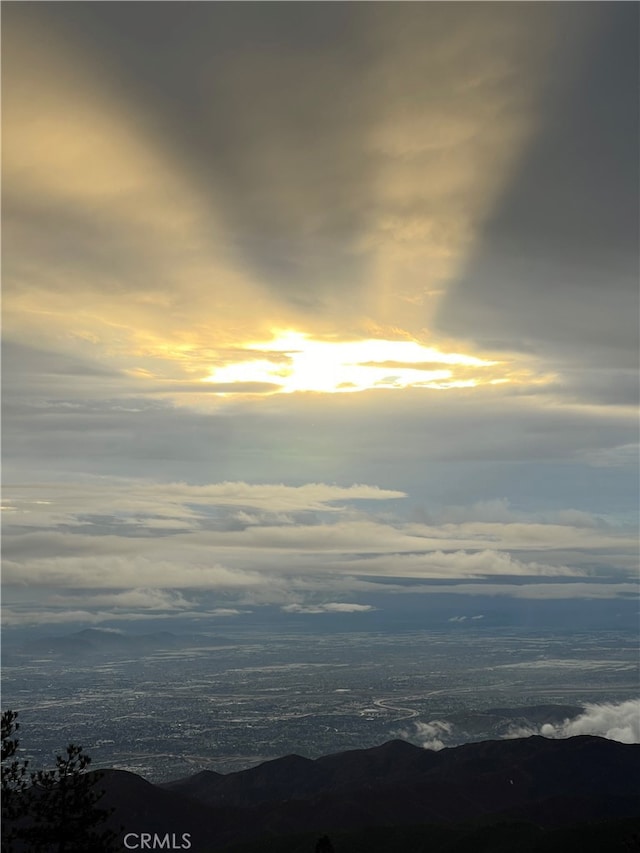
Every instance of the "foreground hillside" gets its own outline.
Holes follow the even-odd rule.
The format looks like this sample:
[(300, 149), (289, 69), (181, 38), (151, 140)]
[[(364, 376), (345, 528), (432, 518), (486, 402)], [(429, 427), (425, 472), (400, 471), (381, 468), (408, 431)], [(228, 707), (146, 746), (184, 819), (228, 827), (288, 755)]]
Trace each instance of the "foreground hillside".
[(300, 853), (314, 850), (317, 836), (328, 833), (337, 853), (399, 850), (403, 853), (445, 851), (640, 850), (640, 745), (631, 745), (586, 736), (554, 741), (539, 737), (475, 743), (436, 752), (425, 751), (404, 741), (393, 741), (372, 749), (351, 751), (311, 760), (293, 754), (244, 771), (225, 775), (207, 772), (162, 785), (153, 785), (125, 771), (107, 771), (100, 784), (106, 791), (104, 803), (115, 808), (114, 824), (134, 833), (174, 834), (176, 845), (187, 832), (193, 852), (228, 850), (246, 853), (267, 849), (273, 853)]
[[(531, 823), (506, 821), (487, 826), (471, 823), (448, 826), (432, 824), (403, 827), (373, 827), (349, 832), (339, 831), (329, 836), (335, 853), (619, 853), (628, 853), (640, 850), (640, 820), (628, 820), (590, 822), (562, 828), (543, 828)], [(275, 838), (224, 848), (224, 853), (262, 853), (267, 850), (271, 853), (314, 853), (318, 833)]]

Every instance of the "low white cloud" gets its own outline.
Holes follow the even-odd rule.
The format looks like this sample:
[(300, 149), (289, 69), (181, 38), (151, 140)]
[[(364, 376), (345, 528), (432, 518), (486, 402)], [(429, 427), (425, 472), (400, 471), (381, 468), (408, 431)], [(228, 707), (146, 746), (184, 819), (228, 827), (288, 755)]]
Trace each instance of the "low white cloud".
[(424, 749), (436, 751), (443, 749), (448, 744), (444, 743), (450, 738), (453, 728), (452, 724), (439, 720), (434, 720), (427, 723), (419, 722), (415, 722), (413, 730), (403, 730), (398, 733), (402, 738), (415, 742)]
[(463, 622), (468, 620), (475, 621), (483, 619), (485, 617), (482, 615), (475, 615), (473, 616), (462, 615), (458, 616), (455, 616), (448, 619), (448, 621), (454, 623), (459, 622)]
[(593, 513), (570, 508), (559, 510), (554, 510), (527, 512), (513, 508), (508, 499), (502, 498), (475, 502), (469, 506), (461, 505), (445, 506), (437, 514), (438, 523), (453, 523), (457, 524), (473, 522), (490, 523), (501, 523), (505, 524), (517, 522), (531, 524), (553, 524), (579, 528), (600, 527), (604, 525), (602, 517)]
[(306, 605), (300, 604), (294, 604), (286, 605), (281, 608), (284, 612), (291, 613), (317, 614), (326, 613), (354, 613), (370, 611), (376, 609), (373, 606), (353, 603), (330, 602), (325, 604), (310, 604)]
[(197, 516), (207, 507), (233, 507), (259, 509), (269, 513), (313, 511), (338, 512), (345, 507), (334, 504), (355, 500), (378, 501), (405, 498), (407, 493), (398, 490), (384, 489), (374, 485), (356, 484), (346, 487), (324, 483), (308, 483), (294, 487), (283, 483), (253, 484), (240, 481), (211, 483), (204, 485), (197, 485), (180, 482), (159, 483), (141, 480), (112, 477), (101, 477), (92, 482), (34, 483), (27, 486), (7, 486), (4, 498), (14, 512), (20, 513), (22, 524), (54, 523), (63, 518), (69, 519), (78, 516), (110, 514), (116, 509), (120, 520), (155, 519), (183, 520)]
[(104, 633), (109, 634), (124, 635), (124, 631), (120, 629), (109, 627), (98, 627), (94, 630)]
[(232, 617), (251, 612), (247, 610), (242, 610), (235, 608), (215, 608), (215, 609), (202, 615), (206, 615), (216, 617)]
[(512, 583), (459, 583), (436, 586), (425, 584), (406, 586), (386, 585), (385, 589), (390, 592), (413, 594), (450, 594), (496, 596), (505, 596), (515, 598), (547, 600), (560, 599), (607, 599), (636, 597), (639, 591), (637, 583), (625, 582), (607, 583), (570, 581), (572, 582), (516, 584)]
[(86, 624), (97, 625), (102, 622), (112, 621), (153, 620), (157, 619), (157, 614), (153, 613), (76, 610), (53, 610), (45, 608), (26, 610), (3, 606), (2, 615), (2, 621), (5, 627), (20, 627), (62, 624)]
[(566, 719), (560, 724), (547, 723), (538, 727), (512, 727), (504, 737), (515, 738), (537, 735), (554, 739), (560, 739), (583, 735), (597, 736), (623, 743), (640, 743), (640, 698), (617, 703), (592, 703), (586, 704), (584, 712), (573, 719)]
[(636, 469), (640, 455), (640, 446), (636, 443), (628, 443), (614, 447), (594, 449), (583, 453), (581, 457), (588, 465), (599, 468), (622, 468), (631, 466)]
[[(104, 622), (122, 622), (155, 621), (160, 616), (165, 617), (170, 616), (176, 611), (169, 609), (165, 611), (138, 609), (125, 610), (120, 608), (96, 609), (51, 608), (47, 606), (26, 608), (8, 605), (2, 605), (2, 622), (4, 626), (13, 628), (46, 625), (87, 625), (98, 626)], [(251, 613), (250, 610), (234, 608), (215, 608), (211, 610), (201, 609), (180, 610), (180, 617), (194, 620), (225, 619)], [(110, 627), (99, 630), (119, 632), (118, 630)]]
[(25, 577), (23, 564), (7, 560), (4, 567), (4, 583), (20, 586), (27, 581), (34, 586), (96, 589), (105, 588), (129, 588), (132, 579), (160, 589), (165, 588), (230, 589), (239, 590), (259, 587), (270, 582), (269, 578), (261, 573), (228, 568), (217, 563), (197, 562), (184, 564), (178, 559), (155, 559), (152, 554), (142, 555), (134, 553), (124, 555), (101, 555), (69, 558), (57, 557), (34, 560), (29, 563), (28, 579)]
[(74, 595), (70, 596), (58, 595), (50, 596), (48, 600), (50, 604), (63, 606), (82, 603), (86, 606), (99, 608), (106, 607), (113, 607), (116, 611), (133, 609), (163, 611), (187, 610), (194, 607), (193, 602), (189, 601), (179, 592), (173, 590), (136, 588), (112, 593), (100, 593), (88, 595)]
[(456, 548), (453, 537), (445, 544), (453, 550), (448, 551), (440, 550), (438, 543), (422, 540), (422, 548), (408, 535), (404, 541), (405, 550), (410, 550), (410, 543), (414, 543), (415, 552), (409, 554), (393, 553), (368, 557), (358, 557), (337, 564), (355, 574), (361, 574), (412, 578), (455, 578), (495, 576), (503, 575), (514, 576), (565, 576), (580, 575), (584, 572), (564, 565), (556, 565), (535, 560), (525, 562), (502, 550), (482, 548), (476, 551), (468, 540), (463, 540), (469, 550)]

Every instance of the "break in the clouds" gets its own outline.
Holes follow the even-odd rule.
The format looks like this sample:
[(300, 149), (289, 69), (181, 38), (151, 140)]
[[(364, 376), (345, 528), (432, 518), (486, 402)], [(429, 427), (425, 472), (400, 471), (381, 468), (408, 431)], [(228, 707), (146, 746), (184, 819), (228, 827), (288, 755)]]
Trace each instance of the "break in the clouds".
[[(638, 443), (637, 424), (637, 8), (632, 4), (158, 4), (7, 4), (3, 16), (3, 550), (7, 623), (152, 618), (247, 618), (263, 604), (293, 614), (375, 615), (381, 584), (391, 596), (450, 584), (451, 594), (545, 600), (610, 601), (627, 597), (637, 568)], [(461, 627), (478, 615), (471, 599), (445, 616)]]

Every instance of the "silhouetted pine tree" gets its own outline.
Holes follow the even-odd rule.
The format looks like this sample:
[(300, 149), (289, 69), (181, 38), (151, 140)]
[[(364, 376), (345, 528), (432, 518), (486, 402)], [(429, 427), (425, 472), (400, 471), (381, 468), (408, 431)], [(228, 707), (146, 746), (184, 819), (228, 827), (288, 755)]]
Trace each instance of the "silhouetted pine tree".
[[(102, 774), (86, 772), (91, 759), (83, 753), (83, 748), (69, 743), (65, 756), (57, 755), (55, 769), (38, 771), (30, 774), (30, 781), (26, 780), (27, 762), (9, 761), (17, 749), (17, 741), (12, 736), (18, 726), (15, 712), (9, 711), (2, 715), (3, 735), (2, 790), (10, 792), (6, 815), (8, 822), (6, 834), (9, 845), (19, 839), (31, 853), (113, 853), (120, 850), (116, 834), (104, 826), (111, 812), (96, 805), (105, 793), (95, 788)], [(5, 804), (3, 796), (3, 820), (5, 817)], [(5, 849), (3, 833), (3, 853)]]
[(315, 853), (334, 853), (334, 849), (332, 843), (327, 835), (323, 835), (322, 837), (318, 839), (315, 850)]
[(2, 713), (1, 724), (1, 784), (2, 848), (3, 853), (13, 853), (14, 843), (18, 837), (18, 822), (27, 815), (29, 800), (28, 791), (29, 787), (28, 768), (28, 761), (18, 759), (16, 755), (18, 751), (19, 743), (16, 734), (20, 726), (17, 720), (17, 712), (10, 710)]
[(30, 842), (34, 850), (43, 853), (82, 853), (110, 853), (121, 848), (116, 845), (117, 835), (103, 825), (112, 812), (96, 806), (104, 793), (95, 787), (101, 776), (98, 772), (89, 774), (85, 771), (92, 760), (83, 753), (82, 747), (68, 744), (65, 756), (57, 755), (55, 770), (42, 770), (32, 774), (33, 799), (37, 806), (34, 810), (34, 824), (30, 831)]

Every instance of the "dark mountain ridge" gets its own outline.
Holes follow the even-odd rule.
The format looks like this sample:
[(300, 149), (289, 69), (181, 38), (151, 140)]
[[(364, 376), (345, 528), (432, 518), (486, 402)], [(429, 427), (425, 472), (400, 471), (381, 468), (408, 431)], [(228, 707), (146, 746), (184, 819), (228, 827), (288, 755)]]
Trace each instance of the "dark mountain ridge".
[[(628, 791), (627, 779), (620, 776), (620, 761), (633, 776), (629, 753), (640, 751), (640, 745), (629, 745), (587, 735), (558, 741), (534, 735), (528, 738), (470, 743), (436, 752), (423, 749), (403, 740), (394, 740), (377, 747), (347, 751), (311, 760), (294, 754), (263, 763), (253, 768), (224, 775), (208, 771), (158, 786), (211, 805), (225, 803), (243, 806), (280, 799), (302, 799), (311, 793), (321, 794), (427, 782), (475, 783), (484, 778), (537, 794), (562, 793), (570, 789), (590, 795), (601, 794), (604, 786), (609, 793)], [(576, 776), (578, 764), (582, 772)], [(640, 786), (640, 770), (636, 774)]]
[(162, 785), (152, 785), (125, 771), (106, 771), (100, 785), (106, 790), (104, 804), (115, 807), (114, 824), (133, 832), (190, 833), (193, 851), (223, 850), (229, 845), (269, 839), (269, 848), (288, 850), (285, 839), (298, 833), (360, 833), (368, 827), (386, 827), (389, 831), (421, 825), (456, 827), (471, 821), (476, 828), (507, 822), (534, 824), (544, 832), (592, 822), (627, 821), (640, 830), (640, 747), (588, 736), (555, 741), (535, 736), (531, 738), (473, 743), (432, 753), (403, 741), (392, 741), (375, 748), (349, 751), (312, 760), (292, 754), (243, 771), (223, 775), (207, 771)]

